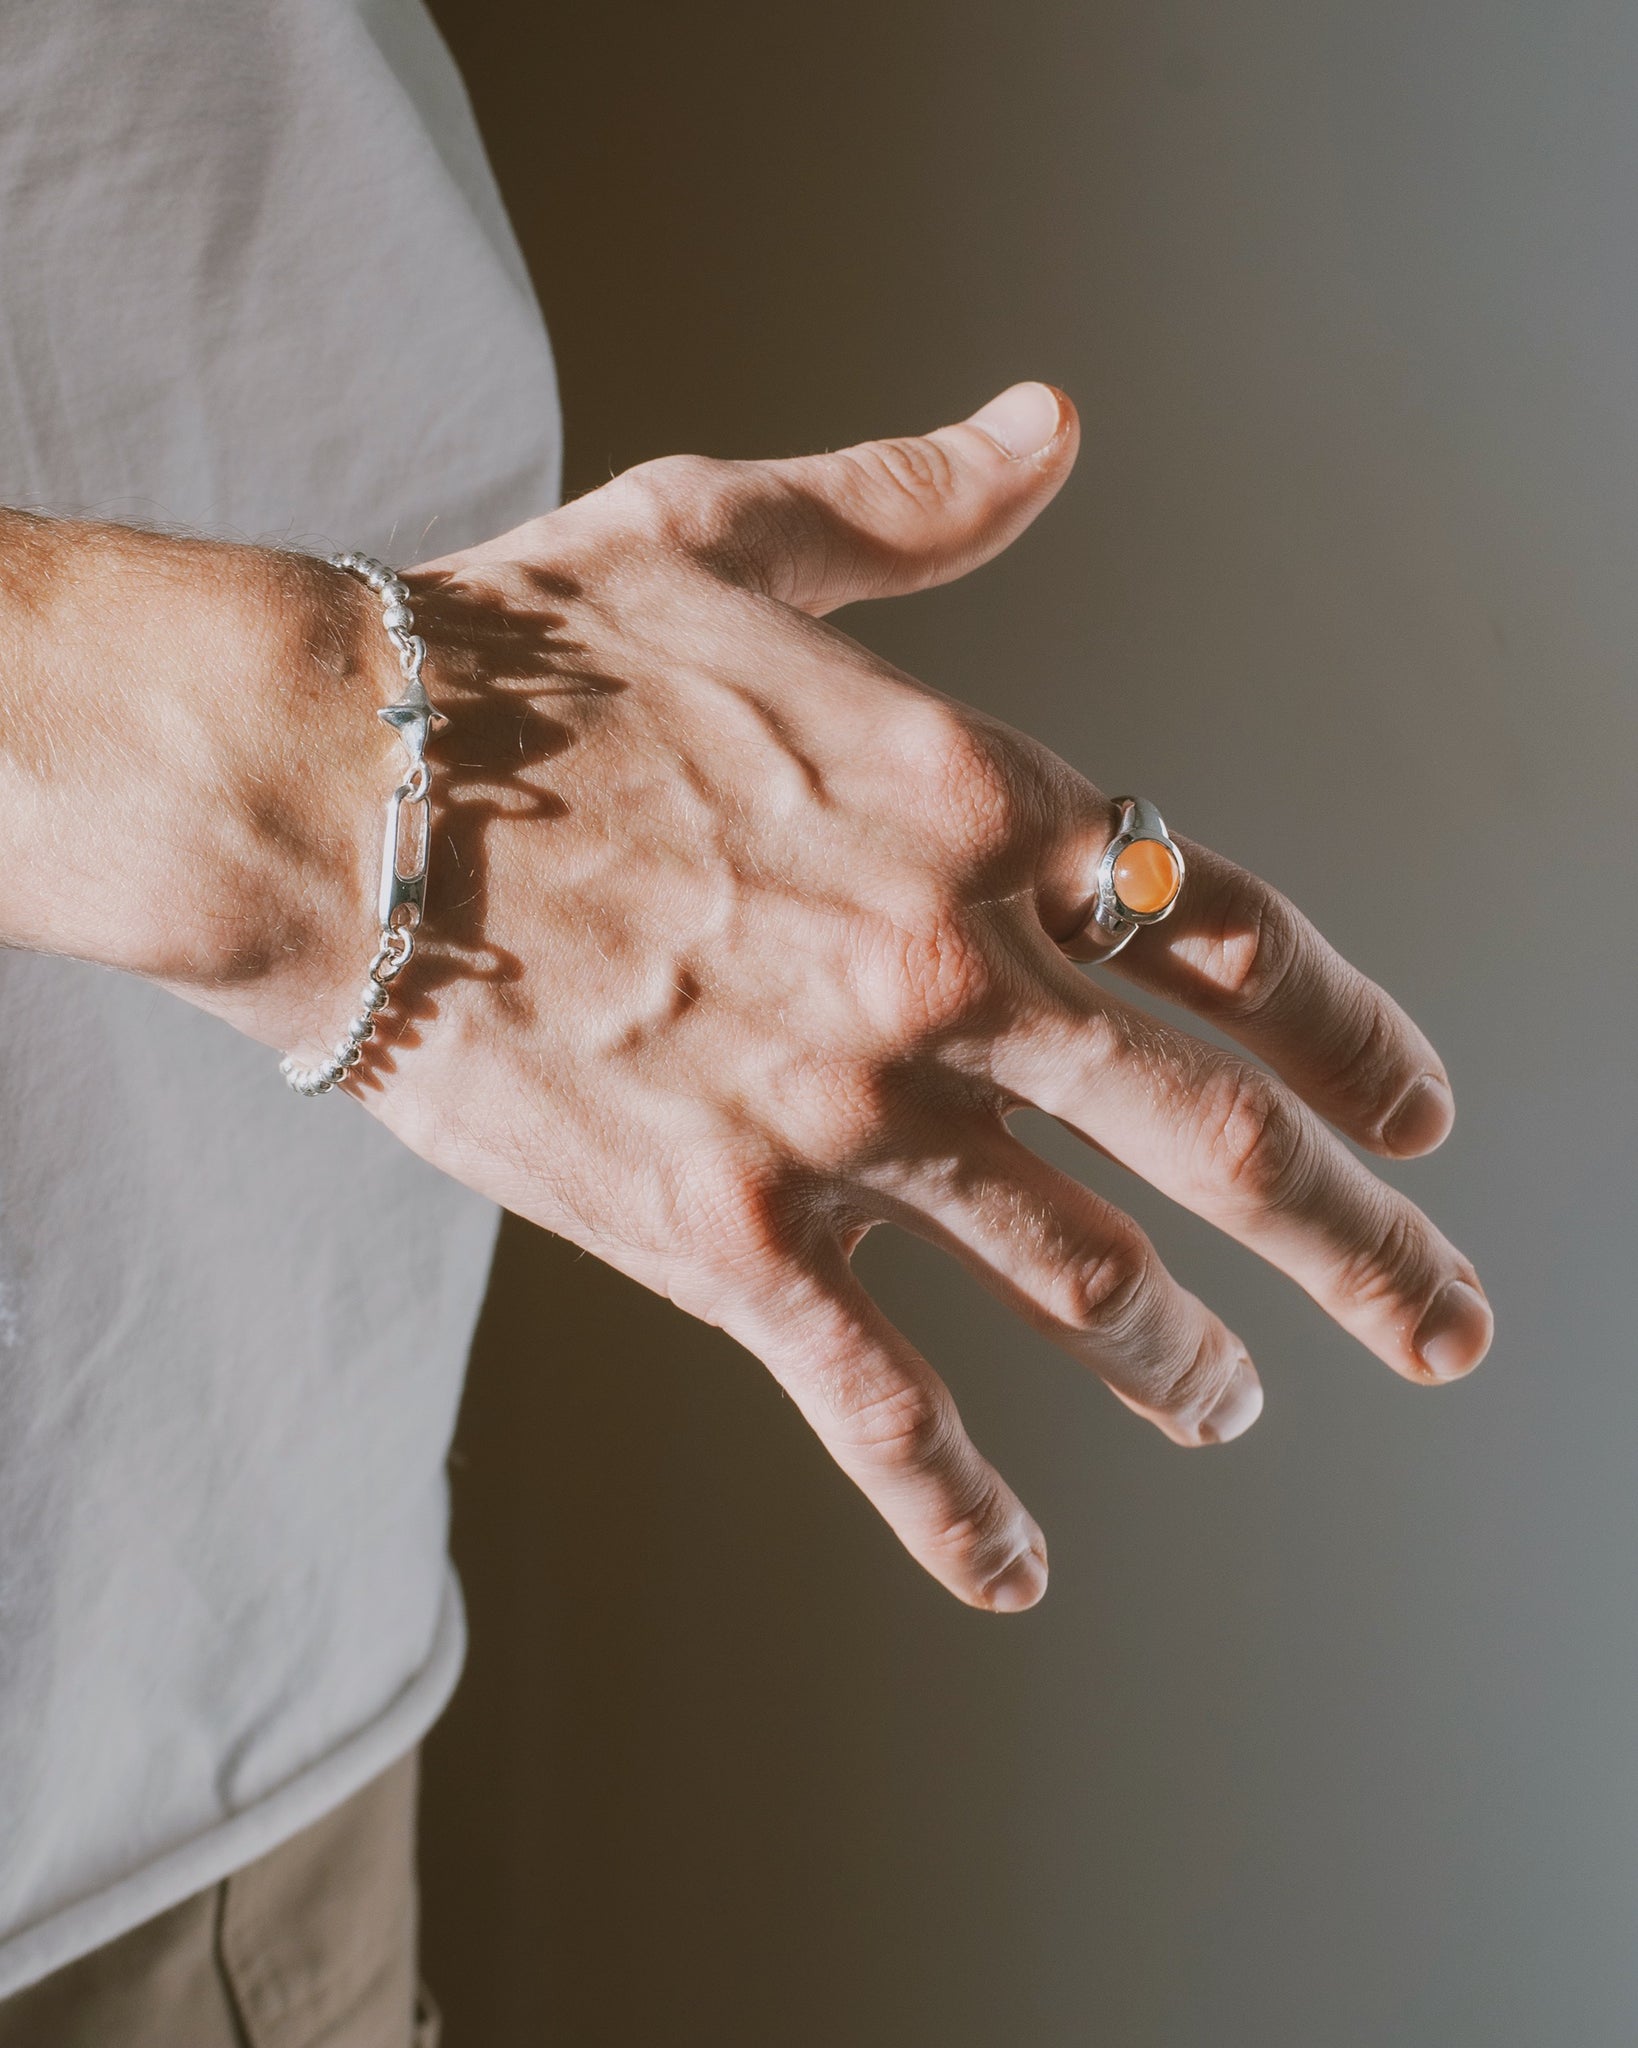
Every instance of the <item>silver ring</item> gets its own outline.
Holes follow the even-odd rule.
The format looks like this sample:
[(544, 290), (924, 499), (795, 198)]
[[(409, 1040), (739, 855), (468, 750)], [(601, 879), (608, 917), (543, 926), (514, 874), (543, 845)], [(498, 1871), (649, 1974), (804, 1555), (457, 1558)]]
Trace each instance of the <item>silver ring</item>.
[(1098, 866), (1094, 904), (1088, 923), (1111, 942), (1099, 952), (1093, 965), (1109, 960), (1125, 946), (1142, 926), (1162, 922), (1176, 906), (1185, 875), (1185, 863), (1157, 808), (1143, 798), (1125, 797), (1114, 799), (1120, 811), (1119, 825)]

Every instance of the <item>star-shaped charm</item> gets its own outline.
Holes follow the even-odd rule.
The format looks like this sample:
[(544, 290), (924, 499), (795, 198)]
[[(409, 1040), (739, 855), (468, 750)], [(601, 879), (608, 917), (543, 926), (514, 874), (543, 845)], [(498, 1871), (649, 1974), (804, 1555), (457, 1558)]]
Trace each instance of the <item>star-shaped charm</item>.
[(378, 711), (379, 718), (395, 730), (407, 750), (412, 769), (423, 761), (427, 742), (430, 736), (448, 724), (446, 716), (436, 709), (427, 696), (421, 679), (418, 674), (409, 683), (400, 699)]

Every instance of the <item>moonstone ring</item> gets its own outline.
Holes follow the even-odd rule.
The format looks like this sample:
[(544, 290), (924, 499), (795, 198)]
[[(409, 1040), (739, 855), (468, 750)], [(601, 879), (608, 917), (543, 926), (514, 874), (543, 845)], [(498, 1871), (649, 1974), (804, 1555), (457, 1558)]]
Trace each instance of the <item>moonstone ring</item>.
[(1162, 921), (1174, 908), (1186, 873), (1181, 852), (1171, 839), (1158, 809), (1143, 798), (1116, 798), (1120, 823), (1100, 862), (1096, 880), (1096, 895), (1089, 923), (1108, 943), (1098, 952), (1096, 965), (1109, 959), (1130, 941), (1141, 926)]

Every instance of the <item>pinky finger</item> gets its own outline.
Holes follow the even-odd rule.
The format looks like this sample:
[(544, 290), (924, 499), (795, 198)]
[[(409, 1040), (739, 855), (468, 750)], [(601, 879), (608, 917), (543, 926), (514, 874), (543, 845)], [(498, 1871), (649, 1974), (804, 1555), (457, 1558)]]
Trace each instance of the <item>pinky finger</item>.
[(1007, 1484), (972, 1444), (945, 1383), (864, 1292), (838, 1247), (831, 1247), (818, 1270), (804, 1270), (764, 1308), (744, 1309), (724, 1319), (724, 1328), (768, 1365), (836, 1462), (887, 1522), (912, 1557), (965, 1604), (1005, 1614), (1036, 1605), (1047, 1584), (1046, 1546), (1040, 1530)]

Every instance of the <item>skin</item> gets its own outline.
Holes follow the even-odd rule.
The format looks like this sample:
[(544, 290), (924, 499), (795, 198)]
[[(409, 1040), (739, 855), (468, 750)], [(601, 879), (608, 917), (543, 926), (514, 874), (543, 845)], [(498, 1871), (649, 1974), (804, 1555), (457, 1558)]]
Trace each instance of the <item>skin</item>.
[[(1195, 844), (1178, 908), (1093, 977), (1092, 878), (1115, 818), (1106, 794), (1037, 744), (900, 674), (822, 621), (844, 604), (947, 582), (1000, 552), (1047, 505), (1074, 463), (1078, 426), (1062, 394), (1030, 384), (939, 433), (782, 463), (657, 462), (485, 545), (406, 572), (432, 693), (451, 721), (429, 751), (438, 771), (432, 902), (415, 959), (349, 1092), (435, 1166), (613, 1264), (755, 1351), (915, 1558), (963, 1601), (1000, 1612), (1032, 1606), (1047, 1584), (1042, 1533), (967, 1436), (944, 1384), (855, 1280), (849, 1256), (870, 1226), (889, 1221), (932, 1239), (1180, 1446), (1224, 1442), (1252, 1424), (1263, 1396), (1244, 1345), (1174, 1279), (1132, 1221), (1019, 1144), (1007, 1118), (1032, 1103), (1282, 1269), (1387, 1366), (1415, 1384), (1459, 1378), (1484, 1355), (1492, 1321), (1471, 1264), (1335, 1135), (1396, 1157), (1441, 1143), (1454, 1115), (1445, 1070), (1419, 1029), (1268, 886)], [(0, 940), (83, 955), (160, 981), (272, 1046), (316, 1055), (351, 1014), (371, 940), (382, 799), (395, 776), (394, 744), (373, 715), (398, 684), (373, 600), (335, 572), (284, 555), (7, 516), (0, 531), (0, 844), (13, 877)], [(1231, 1055), (1160, 1022), (1129, 999), (1137, 989), (1185, 1006), (1246, 1048)]]

